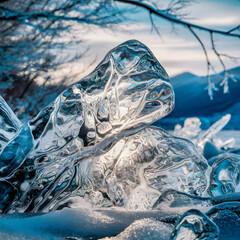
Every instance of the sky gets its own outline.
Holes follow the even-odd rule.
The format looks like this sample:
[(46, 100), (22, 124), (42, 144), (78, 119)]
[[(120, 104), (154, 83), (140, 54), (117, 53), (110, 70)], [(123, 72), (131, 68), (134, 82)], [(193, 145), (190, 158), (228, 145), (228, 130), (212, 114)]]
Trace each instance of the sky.
[[(151, 26), (148, 12), (140, 8), (132, 7), (131, 5), (122, 3), (118, 5), (120, 9), (127, 9), (124, 19), (124, 23), (114, 27), (112, 30), (106, 29), (99, 29), (95, 27), (89, 27), (84, 32), (79, 30), (79, 35), (85, 42), (89, 50), (86, 57), (72, 67), (71, 72), (85, 67), (81, 77), (91, 72), (104, 57), (108, 51), (125, 41), (132, 39), (136, 39), (142, 42), (149, 47), (156, 57), (166, 70), (170, 77), (185, 72), (189, 72), (201, 76), (207, 75), (207, 70), (205, 56), (200, 45), (187, 29), (181, 26), (175, 24), (173, 29), (172, 24), (167, 21), (154, 16), (153, 18), (155, 23), (159, 28), (161, 34), (161, 38), (153, 31), (151, 31)], [(228, 30), (240, 24), (240, 0), (198, 0), (188, 6), (184, 11), (190, 13), (185, 20), (203, 26), (224, 30)], [(236, 57), (240, 57), (240, 40), (236, 38), (221, 36), (223, 35), (215, 35), (215, 41), (216, 47), (221, 53), (225, 53)], [(209, 34), (196, 30), (206, 45), (209, 50), (209, 56), (217, 72), (223, 71), (221, 66), (211, 50)], [(240, 60), (236, 61), (225, 59), (227, 68), (233, 68), (240, 65)], [(96, 61), (90, 67), (87, 65), (95, 59)], [(167, 3), (167, 0), (163, 0), (158, 3)], [(73, 53), (76, 53), (77, 49), (73, 49)]]
[[(57, 82), (51, 81), (57, 83), (61, 80), (63, 75), (68, 76), (76, 73), (76, 75), (65, 84), (70, 84), (78, 81), (91, 72), (111, 49), (124, 42), (131, 39), (139, 40), (149, 47), (155, 56), (167, 72), (170, 78), (187, 71), (199, 76), (207, 76), (207, 69), (205, 56), (199, 43), (187, 29), (179, 25), (174, 25), (174, 32), (172, 24), (167, 21), (154, 16), (154, 22), (158, 27), (162, 37), (159, 37), (155, 31), (151, 32), (151, 25), (148, 12), (140, 8), (133, 7), (127, 4), (119, 4), (119, 8), (127, 10), (124, 16), (124, 23), (116, 26), (112, 29), (101, 29), (88, 26), (83, 30), (77, 23), (74, 29), (77, 37), (84, 40), (84, 44), (72, 46), (72, 51), (66, 51), (72, 54), (81, 53), (84, 47), (89, 48), (87, 55), (71, 65), (53, 73), (53, 79)], [(187, 7), (186, 12), (190, 12), (186, 21), (206, 27), (227, 31), (240, 24), (240, 0), (199, 0)], [(231, 61), (224, 59), (228, 69), (240, 66), (240, 39), (218, 35), (214, 35), (216, 47), (220, 53), (225, 53), (235, 57), (239, 57), (238, 61)], [(221, 65), (211, 49), (209, 34), (199, 30), (195, 30), (204, 42), (209, 52), (209, 56), (217, 72), (223, 71)], [(159, 3), (164, 3), (168, 0), (159, 0)], [(93, 64), (89, 65), (95, 60)]]

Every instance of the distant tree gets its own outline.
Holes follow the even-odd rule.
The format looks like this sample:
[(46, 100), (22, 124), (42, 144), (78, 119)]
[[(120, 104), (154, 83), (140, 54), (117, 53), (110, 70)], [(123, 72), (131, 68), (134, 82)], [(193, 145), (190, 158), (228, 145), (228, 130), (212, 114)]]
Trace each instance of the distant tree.
[[(102, 27), (109, 27), (118, 22), (117, 11), (115, 6), (113, 7), (111, 1), (103, 0), (43, 0), (39, 1), (33, 0), (0, 0), (0, 93), (14, 109), (19, 114), (23, 113), (27, 107), (31, 115), (35, 115), (45, 103), (44, 98), (53, 98), (61, 91), (63, 86), (70, 76), (63, 76), (57, 88), (51, 89), (51, 85), (47, 87), (47, 83), (52, 79), (51, 74), (56, 70), (71, 62), (76, 61), (84, 56), (87, 51), (87, 47), (83, 45), (80, 36), (81, 28), (78, 27), (78, 32), (72, 30), (77, 22), (83, 29), (90, 25), (94, 25)], [(69, 57), (68, 51), (73, 44), (79, 52), (74, 56)], [(45, 91), (48, 89), (54, 93), (53, 95)], [(41, 78), (41, 86), (39, 86), (39, 81), (35, 80)], [(33, 98), (37, 101), (36, 103)]]

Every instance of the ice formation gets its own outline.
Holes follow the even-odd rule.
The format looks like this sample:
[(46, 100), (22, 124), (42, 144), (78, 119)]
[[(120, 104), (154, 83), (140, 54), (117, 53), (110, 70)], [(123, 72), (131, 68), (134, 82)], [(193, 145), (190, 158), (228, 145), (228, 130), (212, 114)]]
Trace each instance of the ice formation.
[(240, 155), (228, 153), (224, 153), (212, 158), (209, 160), (209, 164), (212, 165), (212, 169), (210, 177), (210, 185), (208, 191), (210, 195), (214, 196), (218, 196), (234, 192), (239, 192), (240, 188)]
[(88, 165), (92, 188), (107, 195), (115, 205), (125, 206), (129, 209), (152, 209), (153, 201), (163, 192), (168, 189), (174, 189), (197, 196), (201, 196), (207, 185), (207, 179), (205, 174), (208, 169), (207, 161), (196, 151), (193, 144), (185, 139), (177, 138), (172, 136), (162, 129), (155, 127), (149, 127), (131, 136), (124, 138), (117, 143), (111, 150), (97, 158), (92, 160)]
[(193, 144), (187, 140), (177, 138), (172, 136), (162, 129), (154, 127), (144, 129), (137, 133), (119, 140), (111, 149), (102, 155), (91, 158), (83, 159), (79, 162), (75, 162), (75, 167), (71, 163), (65, 162), (66, 171), (58, 172), (62, 175), (55, 175), (59, 169), (55, 165), (51, 165), (36, 174), (32, 180), (26, 180), (20, 185), (19, 198), (12, 206), (12, 210), (37, 212), (40, 211), (48, 211), (66, 206), (73, 202), (75, 196), (81, 196), (91, 202), (93, 206), (103, 207), (115, 205), (125, 207), (129, 209), (142, 210), (151, 209), (156, 199), (167, 189), (175, 189), (182, 192), (188, 193), (194, 196), (201, 196), (206, 189), (208, 181), (206, 175), (208, 168), (207, 162), (195, 149)]
[[(240, 196), (239, 189), (240, 169), (238, 149), (229, 149), (232, 140), (224, 142), (214, 136), (229, 122), (230, 115), (226, 115), (204, 132), (200, 129), (201, 121), (197, 118), (186, 119), (183, 128), (177, 124), (173, 136), (161, 128), (148, 125), (170, 113), (175, 105), (174, 93), (167, 74), (148, 48), (138, 41), (132, 40), (119, 45), (109, 52), (104, 59), (91, 74), (69, 87), (33, 119), (22, 125), (4, 100), (0, 96), (0, 213), (30, 212), (35, 215), (16, 215), (5, 219), (0, 217), (0, 237), (4, 237), (4, 232), (7, 228), (20, 233), (27, 239), (35, 231), (40, 236), (52, 239), (79, 237), (117, 239), (217, 239), (218, 235), (229, 236), (226, 226), (222, 226), (221, 217), (227, 223), (229, 217), (239, 222)], [(86, 209), (72, 211), (68, 208), (85, 208)], [(53, 212), (42, 216), (34, 213)], [(208, 162), (201, 154), (208, 156)], [(228, 203), (233, 200), (237, 203)], [(7, 238), (9, 233), (5, 231)]]
[(135, 133), (145, 126), (170, 113), (174, 106), (174, 93), (165, 71), (147, 47), (138, 41), (133, 40), (122, 44), (110, 51), (104, 59), (92, 73), (75, 84), (66, 89), (56, 100), (41, 111), (38, 116), (22, 126), (15, 136), (2, 151), (0, 158), (0, 177), (9, 179), (19, 190), (21, 199), (14, 204), (22, 206), (19, 211), (32, 210), (41, 211), (43, 202), (47, 206), (62, 193), (66, 194), (68, 188), (82, 188), (82, 184), (88, 176), (75, 177), (78, 173), (78, 163), (103, 154), (118, 140), (125, 136)]
[(201, 212), (197, 210), (190, 210), (183, 214), (176, 224), (175, 228), (170, 238), (172, 240), (181, 240), (185, 239), (192, 240), (196, 239), (209, 240), (213, 240), (218, 239), (219, 231), (219, 230), (216, 224), (209, 219), (206, 215)]
[(195, 117), (189, 118), (186, 119), (182, 128), (180, 124), (178, 124), (175, 126), (173, 135), (176, 136), (188, 139), (194, 143), (199, 151), (199, 152), (203, 153), (206, 142), (207, 143), (211, 142), (219, 149), (226, 147), (232, 147), (234, 140), (233, 138), (229, 139), (228, 140), (224, 142), (219, 138), (216, 137), (216, 134), (222, 130), (230, 120), (231, 116), (230, 114), (227, 114), (224, 116), (209, 127), (206, 131), (202, 131), (201, 127), (201, 123), (200, 119)]

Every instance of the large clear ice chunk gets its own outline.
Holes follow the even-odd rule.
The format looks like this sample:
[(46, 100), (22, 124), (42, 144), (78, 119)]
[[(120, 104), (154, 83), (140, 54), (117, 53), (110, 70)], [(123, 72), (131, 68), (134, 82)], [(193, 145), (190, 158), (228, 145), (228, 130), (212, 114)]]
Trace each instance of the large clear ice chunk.
[[(168, 75), (147, 47), (138, 41), (132, 40), (119, 45), (109, 52), (104, 59), (91, 74), (69, 87), (50, 104), (41, 111), (38, 116), (22, 126), (16, 135), (3, 150), (0, 156), (1, 178), (8, 178), (19, 190), (19, 201), (15, 201), (14, 206), (22, 211), (29, 210), (40, 211), (67, 196), (75, 190), (80, 192), (88, 186), (91, 179), (88, 175), (87, 170), (92, 159), (100, 156), (107, 152), (116, 142), (124, 137), (135, 133), (155, 121), (165, 116), (171, 112), (174, 106), (174, 93), (169, 81)], [(121, 189), (114, 183), (114, 179), (109, 178), (108, 185), (117, 188), (111, 193), (109, 192), (110, 200), (121, 201)]]
[[(33, 158), (45, 156), (53, 152), (59, 151), (69, 143), (73, 149), (75, 146), (75, 152), (81, 151), (83, 155), (92, 151), (94, 145), (100, 144), (98, 148), (106, 148), (106, 145), (122, 135), (132, 133), (138, 129), (147, 125), (165, 116), (170, 113), (174, 106), (174, 92), (168, 80), (168, 75), (147, 47), (136, 40), (132, 40), (122, 44), (110, 51), (103, 60), (91, 74), (69, 87), (61, 94), (57, 97), (55, 101), (42, 110), (36, 117), (23, 126), (23, 130), (19, 130), (19, 135), (23, 135), (26, 129), (29, 140), (25, 142), (27, 146), (20, 146), (26, 149), (22, 151), (22, 156), (18, 158), (19, 166), (25, 159), (29, 155)], [(5, 158), (6, 154), (10, 158), (14, 158), (14, 154), (7, 151), (10, 147), (12, 152), (17, 152), (19, 147), (10, 141), (8, 149), (4, 149), (0, 159)], [(100, 143), (107, 138), (112, 138), (111, 141), (105, 141), (105, 143)], [(29, 152), (29, 142), (32, 146)], [(78, 142), (77, 147), (74, 141)], [(7, 176), (7, 172), (6, 174), (1, 177)]]

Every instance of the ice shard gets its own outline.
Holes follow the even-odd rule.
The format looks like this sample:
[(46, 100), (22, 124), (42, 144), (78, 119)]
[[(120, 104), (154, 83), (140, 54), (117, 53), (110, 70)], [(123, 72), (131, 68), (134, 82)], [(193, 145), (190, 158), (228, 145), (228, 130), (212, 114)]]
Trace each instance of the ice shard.
[[(202, 150), (206, 142), (211, 140), (214, 139), (215, 135), (219, 132), (227, 125), (231, 118), (231, 114), (227, 114), (213, 124), (211, 126), (207, 131), (201, 133), (199, 137), (198, 143), (197, 144)], [(218, 140), (215, 140), (217, 146), (218, 144), (220, 149), (221, 143), (217, 142), (216, 141)]]
[(218, 240), (219, 230), (216, 224), (211, 220), (203, 213), (198, 210), (193, 209), (188, 211), (184, 214), (180, 218), (175, 225), (175, 228), (170, 238), (170, 240), (182, 240), (186, 239), (191, 240)]
[(212, 165), (212, 170), (210, 176), (210, 182), (208, 191), (210, 195), (214, 196), (218, 196), (234, 192), (239, 192), (240, 190), (240, 155), (228, 153), (223, 153), (209, 160), (209, 164)]
[(227, 114), (210, 126), (206, 131), (202, 131), (201, 127), (201, 123), (200, 119), (195, 117), (189, 118), (186, 119), (182, 128), (178, 123), (175, 127), (173, 135), (180, 137), (182, 137), (188, 139), (194, 143), (197, 147), (200, 153), (201, 152), (202, 153), (204, 149), (206, 143), (209, 142), (213, 143), (219, 149), (230, 146), (232, 146), (234, 142), (234, 139), (232, 138), (224, 142), (219, 138), (216, 137), (216, 134), (222, 130), (228, 123), (231, 117), (231, 114)]
[(20, 128), (21, 124), (19, 120), (8, 105), (2, 97), (0, 95), (0, 153), (7, 144), (15, 135), (19, 128)]

